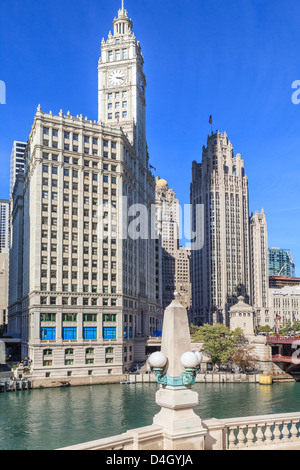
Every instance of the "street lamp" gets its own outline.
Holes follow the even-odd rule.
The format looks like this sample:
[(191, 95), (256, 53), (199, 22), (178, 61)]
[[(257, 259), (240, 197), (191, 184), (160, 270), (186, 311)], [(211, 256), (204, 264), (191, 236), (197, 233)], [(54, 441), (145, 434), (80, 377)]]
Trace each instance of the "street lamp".
[(160, 352), (156, 352), (152, 354), (149, 358), (149, 362), (155, 373), (155, 377), (158, 384), (164, 385), (175, 386), (190, 386), (195, 384), (195, 380), (196, 376), (198, 370), (202, 359), (202, 355), (197, 351), (192, 351), (182, 354), (180, 359), (181, 365), (185, 368), (185, 372), (178, 377), (170, 377), (164, 370), (168, 360), (164, 353)]

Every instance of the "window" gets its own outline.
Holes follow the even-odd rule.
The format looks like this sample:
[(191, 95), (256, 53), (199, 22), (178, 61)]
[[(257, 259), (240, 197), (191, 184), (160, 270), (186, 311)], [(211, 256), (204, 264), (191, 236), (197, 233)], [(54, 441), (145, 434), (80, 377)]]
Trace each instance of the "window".
[(116, 314), (103, 314), (103, 322), (116, 322)]
[(71, 327), (63, 327), (62, 330), (62, 338), (65, 340), (73, 340), (77, 339), (77, 328)]
[(45, 367), (52, 366), (52, 360), (47, 360), (43, 361), (43, 366)]
[(116, 60), (120, 60), (121, 54), (120, 55), (120, 50), (116, 50), (115, 53), (115, 58)]
[(108, 61), (111, 62), (113, 61), (113, 51), (109, 51), (108, 54)]
[(127, 60), (128, 58), (128, 51), (127, 49), (123, 49), (122, 52), (122, 58), (123, 60)]
[(46, 356), (52, 356), (53, 352), (52, 353), (52, 349), (47, 349), (43, 350), (43, 355)]
[(40, 317), (41, 322), (47, 322), (45, 321), (51, 322), (55, 322), (56, 320), (56, 314), (52, 313), (42, 313), (41, 312)]
[(111, 327), (113, 328), (108, 327), (104, 327), (103, 330), (103, 338), (106, 339), (116, 339), (116, 327)]
[(97, 327), (83, 327), (83, 338), (86, 339), (97, 339)]
[(67, 313), (63, 314), (63, 321), (66, 322), (76, 322), (77, 320), (77, 315), (72, 313)]
[(83, 321), (86, 322), (96, 322), (97, 320), (97, 314), (84, 314), (83, 317)]
[(48, 341), (52, 341), (56, 339), (56, 328), (54, 327), (45, 327), (41, 328), (41, 334), (40, 336), (41, 340)]

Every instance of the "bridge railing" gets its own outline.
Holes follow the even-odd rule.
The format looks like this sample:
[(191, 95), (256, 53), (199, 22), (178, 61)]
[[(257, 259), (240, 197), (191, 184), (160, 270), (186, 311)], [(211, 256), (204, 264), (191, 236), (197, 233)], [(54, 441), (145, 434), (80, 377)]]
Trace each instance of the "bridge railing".
[(279, 414), (258, 416), (254, 417), (230, 419), (222, 420), (222, 424), (225, 425), (224, 431), (226, 435), (224, 441), (226, 446), (226, 450), (257, 449), (278, 448), (287, 449), (300, 447), (300, 413), (289, 413), (285, 414)]
[(284, 336), (276, 335), (272, 336), (268, 335), (267, 336), (266, 340), (267, 344), (277, 343), (284, 344), (291, 344), (296, 341), (300, 341), (300, 336)]

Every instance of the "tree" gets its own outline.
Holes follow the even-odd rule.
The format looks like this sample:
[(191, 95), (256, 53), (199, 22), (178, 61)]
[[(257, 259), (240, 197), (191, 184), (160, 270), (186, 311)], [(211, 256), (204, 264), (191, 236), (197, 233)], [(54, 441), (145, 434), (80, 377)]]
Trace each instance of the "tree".
[(245, 344), (245, 339), (242, 330), (239, 328), (233, 331), (229, 328), (222, 324), (211, 325), (207, 324), (201, 327), (195, 327), (191, 328), (191, 336), (193, 341), (198, 342), (202, 342), (203, 344), (202, 348), (204, 353), (210, 357), (212, 363), (220, 366), (220, 364), (228, 362), (238, 348)]
[(253, 353), (253, 351), (254, 347), (245, 345), (246, 346), (238, 348), (232, 357), (232, 362), (236, 365), (240, 367), (245, 374), (246, 370), (247, 369), (254, 369), (257, 363), (257, 358)]
[(268, 333), (273, 332), (273, 330), (269, 325), (265, 325), (263, 326), (259, 326), (258, 328), (258, 332), (262, 333), (266, 332), (264, 333)]

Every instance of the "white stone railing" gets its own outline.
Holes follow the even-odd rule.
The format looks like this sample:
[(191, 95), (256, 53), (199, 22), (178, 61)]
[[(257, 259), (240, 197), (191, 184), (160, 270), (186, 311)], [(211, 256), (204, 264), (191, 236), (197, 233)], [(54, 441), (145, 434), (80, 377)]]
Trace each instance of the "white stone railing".
[(293, 449), (300, 448), (300, 413), (290, 413), (286, 414), (281, 414), (257, 416), (220, 420), (206, 420), (202, 422), (208, 431), (206, 438), (206, 448), (213, 450), (240, 450), (259, 449), (263, 450), (272, 449)]
[[(281, 414), (257, 416), (221, 420), (215, 419), (203, 420), (203, 426), (206, 431), (204, 449), (209, 450), (273, 450), (277, 449), (286, 450), (300, 450), (300, 413), (289, 413), (287, 414)], [(164, 436), (162, 428), (153, 425), (143, 428), (135, 429), (123, 434), (66, 448), (59, 450), (103, 450), (107, 451), (130, 450), (164, 450)]]

